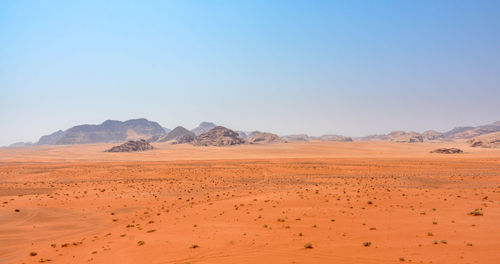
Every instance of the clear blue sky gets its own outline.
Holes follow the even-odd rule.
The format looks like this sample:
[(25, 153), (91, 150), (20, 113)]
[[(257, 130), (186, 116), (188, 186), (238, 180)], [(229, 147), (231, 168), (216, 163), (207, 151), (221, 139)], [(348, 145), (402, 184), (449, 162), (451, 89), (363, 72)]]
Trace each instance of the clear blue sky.
[(400, 129), (421, 132), (428, 129), (447, 130), (460, 125), (476, 125), (500, 120), (500, 1), (255, 1), (36, 1), (2, 0), (0, 8), (0, 145), (29, 140), (35, 141), (42, 135), (83, 123), (100, 123), (107, 119), (123, 120), (144, 117), (170, 128), (180, 125), (193, 129), (200, 121), (212, 121), (239, 130), (264, 130), (280, 134), (305, 133), (316, 135), (331, 133), (358, 136)]

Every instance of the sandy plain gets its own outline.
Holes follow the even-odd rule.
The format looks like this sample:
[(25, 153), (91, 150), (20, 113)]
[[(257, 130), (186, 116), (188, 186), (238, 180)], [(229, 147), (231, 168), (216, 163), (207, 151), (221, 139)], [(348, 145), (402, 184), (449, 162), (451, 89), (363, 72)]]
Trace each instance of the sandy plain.
[[(222, 148), (155, 144), (156, 150), (138, 153), (103, 153), (111, 144), (59, 146), (7, 149), (0, 149), (0, 263), (321, 263), (500, 263), (500, 149), (469, 148), (465, 143), (433, 143), (411, 144), (376, 142), (329, 143), (312, 142), (262, 145), (246, 145)], [(439, 147), (460, 147), (466, 152), (458, 155), (432, 154), (428, 152)], [(312, 248), (305, 247), (309, 242)]]

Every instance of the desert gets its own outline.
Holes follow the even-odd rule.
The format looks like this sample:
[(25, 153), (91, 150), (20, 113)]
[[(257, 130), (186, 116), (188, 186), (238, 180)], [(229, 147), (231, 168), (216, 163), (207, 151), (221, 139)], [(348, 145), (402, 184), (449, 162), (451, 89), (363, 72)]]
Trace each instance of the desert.
[[(422, 143), (368, 142), (322, 142), (318, 141), (220, 147), (200, 147), (184, 144), (153, 143), (154, 149), (142, 152), (122, 153), (103, 152), (114, 144), (58, 145), (0, 149), (0, 196), (2, 224), (0, 228), (0, 263), (111, 263), (270, 263), (498, 263), (500, 242), (498, 220), (500, 216), (500, 149), (476, 148), (465, 142)], [(435, 148), (458, 147), (465, 153), (450, 155), (429, 152)]]
[(415, 1), (305, 1), (301, 0), (177, 1), (72, 0), (68, 1), (0, 0), (0, 264), (58, 263), (63, 264), (275, 264), (385, 264), (389, 263), (456, 264), (500, 264), (500, 1), (423, 0)]

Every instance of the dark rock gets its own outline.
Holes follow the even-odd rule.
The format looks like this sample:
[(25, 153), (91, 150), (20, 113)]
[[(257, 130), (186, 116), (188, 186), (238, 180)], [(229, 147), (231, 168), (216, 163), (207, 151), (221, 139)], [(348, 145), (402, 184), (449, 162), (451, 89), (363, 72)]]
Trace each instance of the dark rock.
[(244, 140), (241, 138), (237, 132), (221, 126), (217, 126), (209, 131), (200, 135), (196, 137), (193, 143), (196, 146), (225, 146), (243, 144)]
[(141, 140), (133, 141), (132, 140), (118, 146), (115, 146), (110, 149), (109, 149), (104, 152), (127, 152), (144, 151), (153, 149), (153, 146), (149, 144), (146, 140), (142, 139)]
[(457, 154), (462, 153), (464, 152), (460, 149), (456, 148), (441, 148), (434, 150), (429, 153), (433, 153), (448, 154)]

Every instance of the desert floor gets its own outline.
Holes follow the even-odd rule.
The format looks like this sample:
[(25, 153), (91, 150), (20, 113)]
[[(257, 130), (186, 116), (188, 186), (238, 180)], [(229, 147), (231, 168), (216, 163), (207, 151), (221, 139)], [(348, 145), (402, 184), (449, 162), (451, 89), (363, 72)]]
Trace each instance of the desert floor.
[[(109, 144), (0, 149), (0, 263), (140, 263), (404, 263), (500, 263), (500, 149), (469, 148), (463, 143), (441, 143), (403, 144), (375, 142), (329, 143), (314, 142), (249, 145), (222, 148), (155, 144), (156, 150), (139, 153), (103, 153)], [(433, 149), (444, 146), (462, 148), (466, 153), (453, 155), (428, 153)], [(313, 248), (304, 248), (310, 242)]]

